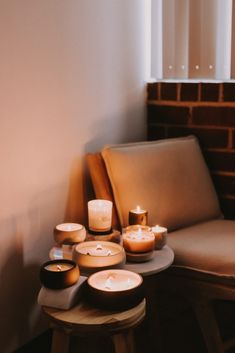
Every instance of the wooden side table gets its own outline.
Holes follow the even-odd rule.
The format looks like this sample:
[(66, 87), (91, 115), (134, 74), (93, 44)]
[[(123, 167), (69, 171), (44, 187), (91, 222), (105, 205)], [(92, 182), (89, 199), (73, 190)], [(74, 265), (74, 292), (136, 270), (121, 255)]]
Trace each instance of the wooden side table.
[(71, 335), (86, 336), (111, 336), (115, 349), (115, 353), (134, 353), (134, 346), (133, 329), (144, 320), (146, 303), (144, 299), (140, 304), (130, 309), (123, 311), (108, 311), (102, 310), (92, 307), (85, 302), (81, 302), (76, 306), (69, 310), (60, 310), (53, 308), (43, 307), (43, 311), (48, 317), (53, 328), (53, 332), (51, 353), (68, 353), (70, 340)]

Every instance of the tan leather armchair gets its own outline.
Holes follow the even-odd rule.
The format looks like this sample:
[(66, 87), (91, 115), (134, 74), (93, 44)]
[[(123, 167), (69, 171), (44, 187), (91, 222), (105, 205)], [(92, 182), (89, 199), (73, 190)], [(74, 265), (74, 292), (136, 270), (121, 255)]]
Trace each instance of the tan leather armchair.
[(99, 153), (87, 155), (87, 159), (94, 190), (97, 198), (113, 200), (114, 204), (113, 226), (125, 227), (128, 222), (128, 211), (138, 204), (149, 211), (149, 225), (161, 224), (169, 229), (168, 244), (174, 250), (175, 258), (173, 265), (161, 275), (161, 284), (170, 291), (174, 290), (186, 297), (192, 305), (201, 328), (209, 353), (223, 353), (232, 344), (222, 342), (212, 305), (213, 299), (235, 300), (235, 221), (223, 219), (215, 190), (197, 140), (194, 136), (147, 142), (107, 146)]

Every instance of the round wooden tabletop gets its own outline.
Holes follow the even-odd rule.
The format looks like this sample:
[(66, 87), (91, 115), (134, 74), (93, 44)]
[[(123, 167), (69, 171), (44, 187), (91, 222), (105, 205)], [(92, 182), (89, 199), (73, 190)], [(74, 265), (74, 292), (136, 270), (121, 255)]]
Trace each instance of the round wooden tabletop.
[(145, 262), (141, 262), (137, 263), (133, 262), (126, 262), (124, 265), (124, 269), (139, 273), (143, 276), (149, 276), (155, 274), (164, 270), (170, 266), (173, 263), (174, 259), (174, 253), (172, 249), (168, 246), (166, 245), (160, 250), (155, 250), (154, 252), (154, 256), (149, 260)]
[(146, 302), (144, 298), (139, 304), (132, 308), (124, 311), (108, 311), (96, 308), (82, 301), (77, 305), (69, 310), (61, 310), (49, 307), (43, 307), (43, 312), (50, 318), (50, 322), (54, 323), (58, 327), (60, 327), (69, 331), (73, 331), (81, 335), (87, 335), (97, 333), (97, 334), (114, 333), (137, 326), (144, 318), (145, 313)]

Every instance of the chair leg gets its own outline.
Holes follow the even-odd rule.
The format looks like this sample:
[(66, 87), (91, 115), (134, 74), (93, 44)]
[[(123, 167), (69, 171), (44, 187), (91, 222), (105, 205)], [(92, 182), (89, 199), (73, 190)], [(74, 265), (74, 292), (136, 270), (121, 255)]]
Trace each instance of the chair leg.
[(208, 353), (225, 353), (223, 344), (217, 323), (214, 312), (211, 302), (204, 300), (206, 301), (194, 302), (193, 304), (193, 308), (197, 318), (200, 327), (207, 347)]
[(51, 349), (51, 353), (69, 353), (69, 348), (70, 336), (63, 331), (55, 328), (53, 330), (52, 342)]
[(133, 331), (131, 330), (129, 330), (125, 332), (120, 334), (116, 334), (112, 336), (112, 338), (114, 345), (115, 349), (115, 353), (134, 353), (135, 350), (134, 345), (134, 338)]

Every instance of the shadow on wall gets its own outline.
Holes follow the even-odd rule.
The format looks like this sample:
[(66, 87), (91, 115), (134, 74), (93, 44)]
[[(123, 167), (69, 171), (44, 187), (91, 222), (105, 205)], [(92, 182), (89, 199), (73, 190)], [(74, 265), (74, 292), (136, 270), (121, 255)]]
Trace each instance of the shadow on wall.
[(10, 220), (6, 226), (11, 228), (12, 232), (11, 237), (11, 247), (8, 251), (8, 254), (1, 266), (0, 275), (0, 294), (1, 298), (0, 303), (1, 328), (0, 333), (0, 342), (1, 352), (11, 352), (17, 346), (19, 346), (25, 343), (25, 338), (36, 329), (36, 327), (42, 326), (42, 322), (43, 318), (38, 316), (34, 323), (33, 327), (30, 321), (30, 317), (34, 311), (39, 287), (38, 274), (39, 263), (32, 263), (28, 266), (25, 266), (24, 261), (22, 241), (22, 235), (17, 230), (16, 223), (14, 220)]
[(77, 223), (86, 224), (86, 202), (87, 198), (86, 196), (84, 163), (84, 158), (76, 158), (73, 162), (71, 167), (69, 181), (68, 193), (66, 205), (64, 218), (64, 222), (73, 222)]

